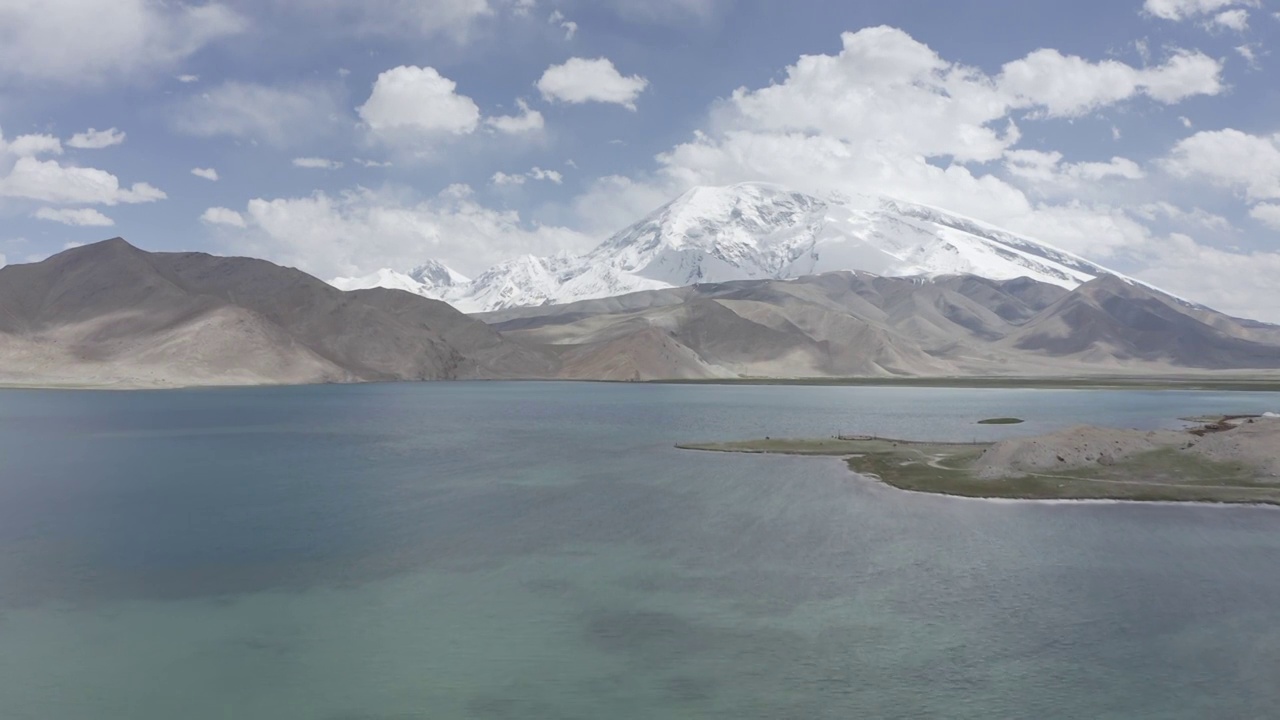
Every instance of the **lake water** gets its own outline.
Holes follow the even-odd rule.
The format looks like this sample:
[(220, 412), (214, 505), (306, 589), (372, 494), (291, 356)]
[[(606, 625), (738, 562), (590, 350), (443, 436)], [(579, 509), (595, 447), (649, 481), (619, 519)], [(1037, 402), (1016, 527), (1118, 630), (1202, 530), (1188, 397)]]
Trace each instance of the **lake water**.
[[(1264, 718), (1280, 708), (1280, 510), (1244, 507), (999, 503), (902, 493), (851, 474), (836, 460), (705, 454), (674, 450), (677, 441), (869, 432), (902, 437), (967, 440), (1037, 433), (1082, 421), (1159, 428), (1195, 413), (1280, 410), (1280, 394), (883, 388), (658, 386), (552, 383), (456, 383), (118, 393), (0, 391), (0, 719), (9, 720), (612, 718)], [(978, 427), (976, 419), (1009, 414), (1030, 420), (1022, 426)]]

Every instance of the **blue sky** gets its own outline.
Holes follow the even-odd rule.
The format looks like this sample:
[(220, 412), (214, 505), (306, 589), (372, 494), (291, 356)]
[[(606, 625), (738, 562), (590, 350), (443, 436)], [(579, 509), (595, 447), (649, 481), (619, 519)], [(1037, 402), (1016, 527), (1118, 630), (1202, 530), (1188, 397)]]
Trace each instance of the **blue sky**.
[(784, 3), (722, 0), (226, 0), (209, 3), (143, 0), (4, 0), (0, 5), (0, 253), (9, 263), (40, 259), (69, 245), (120, 235), (145, 248), (254, 254), (329, 278), (441, 259), (468, 275), (518, 253), (580, 252), (692, 185), (765, 180), (812, 192), (886, 193), (968, 214), (1050, 242), (1222, 310), (1280, 321), (1274, 290), (1280, 269), (1280, 90), (1272, 48), (1280, 32), (1280, 4), (1272, 0), (1153, 0), (1036, 3), (1008, 0)]

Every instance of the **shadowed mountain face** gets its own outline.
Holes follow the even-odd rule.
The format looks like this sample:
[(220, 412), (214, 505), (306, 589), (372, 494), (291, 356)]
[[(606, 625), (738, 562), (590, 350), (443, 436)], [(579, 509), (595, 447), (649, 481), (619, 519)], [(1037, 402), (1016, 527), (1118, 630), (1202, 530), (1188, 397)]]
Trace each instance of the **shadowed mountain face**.
[(672, 377), (946, 375), (1072, 375), (1280, 369), (1280, 328), (1232, 318), (1116, 277), (1104, 276), (1072, 290), (1023, 278), (999, 281), (972, 276), (890, 278), (855, 272), (835, 272), (786, 281), (742, 281), (640, 293), (561, 306), (511, 309), (483, 316), (507, 336), (558, 348), (565, 361), (561, 376), (637, 380)]
[(93, 385), (158, 386), (178, 384), (249, 384), (545, 376), (553, 374), (557, 363), (543, 351), (526, 348), (440, 302), (389, 289), (344, 293), (302, 272), (255, 259), (215, 257), (200, 253), (147, 253), (118, 238), (64, 252), (43, 262), (0, 268), (0, 376), (8, 380)]

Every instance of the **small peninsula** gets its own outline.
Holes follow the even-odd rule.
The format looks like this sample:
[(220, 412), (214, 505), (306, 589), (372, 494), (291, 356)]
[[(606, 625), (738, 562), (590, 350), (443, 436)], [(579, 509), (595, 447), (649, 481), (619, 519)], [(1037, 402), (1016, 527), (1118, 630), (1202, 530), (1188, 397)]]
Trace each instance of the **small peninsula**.
[(1079, 426), (1036, 437), (1014, 438), (991, 443), (953, 443), (898, 440), (867, 436), (840, 436), (824, 439), (774, 439), (676, 445), (687, 450), (842, 457), (853, 472), (873, 477), (898, 489), (966, 497), (1038, 500), (1102, 500), (1198, 502), (1280, 505), (1280, 418), (1269, 416), (1223, 416), (1201, 419), (1185, 430), (1148, 431)]

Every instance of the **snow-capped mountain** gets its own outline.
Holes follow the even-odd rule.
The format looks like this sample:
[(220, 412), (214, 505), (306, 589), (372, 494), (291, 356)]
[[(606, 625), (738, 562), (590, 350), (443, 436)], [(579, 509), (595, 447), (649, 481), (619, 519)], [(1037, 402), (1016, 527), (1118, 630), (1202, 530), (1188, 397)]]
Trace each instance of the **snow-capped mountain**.
[(341, 277), (331, 280), (330, 284), (344, 291), (364, 289), (378, 287), (404, 290), (436, 299), (442, 297), (453, 289), (463, 287), (469, 284), (472, 280), (439, 262), (432, 259), (406, 273), (385, 268), (361, 277)]
[(404, 289), (448, 302), (464, 312), (484, 312), (511, 307), (571, 302), (646, 290), (749, 279), (782, 279), (837, 270), (860, 270), (887, 276), (974, 274), (998, 281), (1026, 277), (1072, 289), (1102, 274), (1119, 275), (1075, 255), (1024, 236), (942, 210), (888, 198), (834, 196), (820, 198), (768, 184), (747, 183), (723, 187), (700, 187), (689, 191), (581, 256), (521, 257), (503, 262), (470, 281), (435, 261), (406, 274), (386, 270), (361, 278), (341, 278), (332, 283), (343, 289), (378, 286)]

